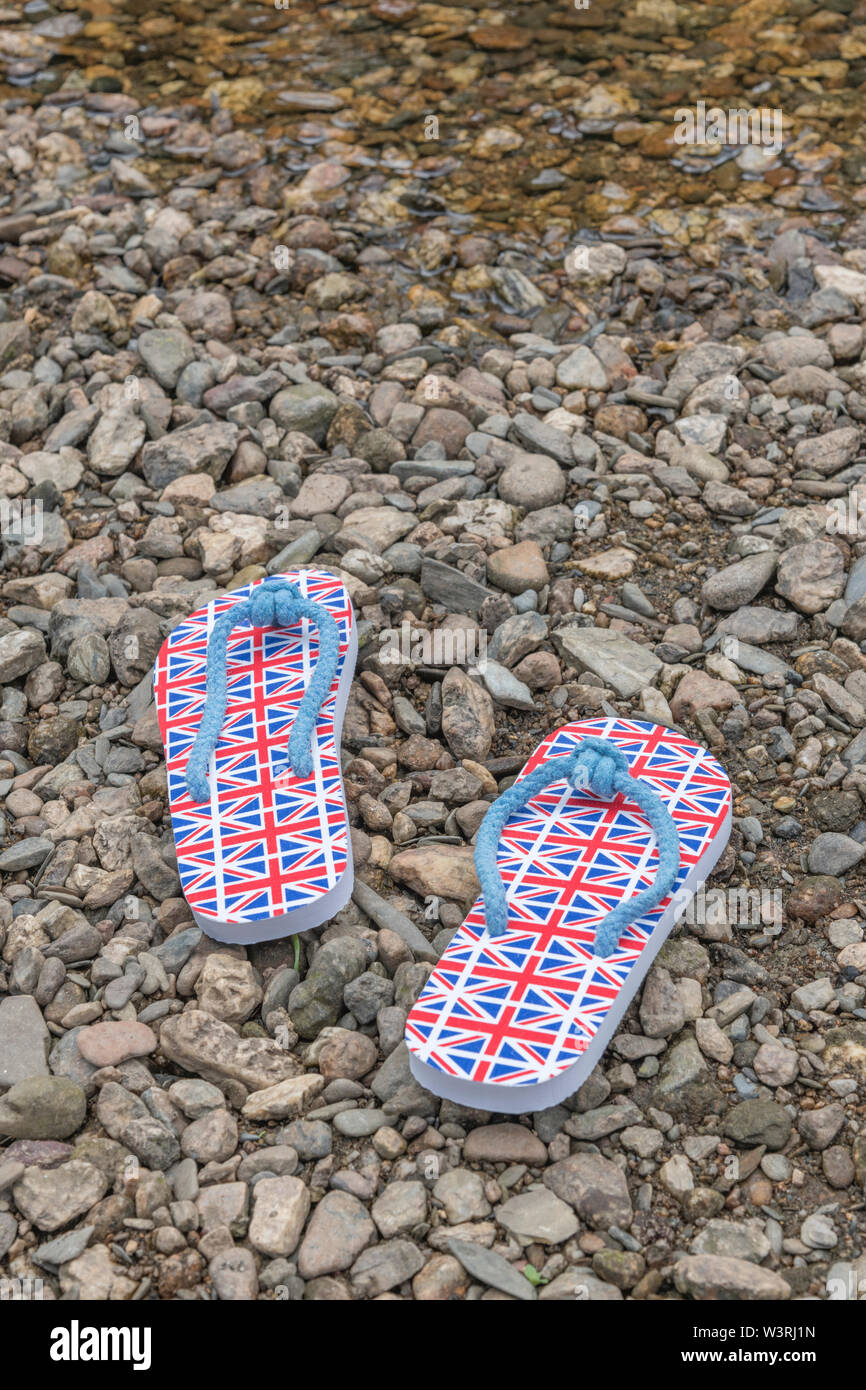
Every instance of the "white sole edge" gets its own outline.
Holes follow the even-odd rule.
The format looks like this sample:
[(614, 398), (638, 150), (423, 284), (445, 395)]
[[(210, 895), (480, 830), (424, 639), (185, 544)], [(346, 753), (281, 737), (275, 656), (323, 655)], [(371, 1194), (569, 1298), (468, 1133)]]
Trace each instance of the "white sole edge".
[(508, 1114), (529, 1114), (555, 1106), (574, 1094), (586, 1080), (601, 1058), (660, 950), (668, 938), (677, 918), (686, 909), (680, 896), (684, 891), (693, 896), (700, 884), (706, 881), (727, 845), (731, 833), (732, 816), (729, 808), (724, 824), (706, 852), (692, 868), (663, 915), (618, 996), (586, 1050), (576, 1062), (557, 1076), (543, 1082), (521, 1085), (502, 1083), (479, 1083), (450, 1076), (420, 1060), (410, 1050), (410, 1070), (415, 1080), (433, 1094), (467, 1107)]
[[(195, 922), (208, 937), (225, 944), (244, 945), (291, 936), (319, 927), (348, 904), (354, 883), (354, 871), (350, 826), (346, 848), (347, 860), (345, 868), (333, 887), (316, 899), (278, 917), (234, 922), (225, 921), (191, 910)], [(339, 763), (343, 723), (356, 667), (358, 651), (357, 624), (353, 621), (347, 653), (342, 670), (335, 703), (334, 724), (334, 739)], [(341, 769), (340, 782), (345, 804), (345, 794)]]

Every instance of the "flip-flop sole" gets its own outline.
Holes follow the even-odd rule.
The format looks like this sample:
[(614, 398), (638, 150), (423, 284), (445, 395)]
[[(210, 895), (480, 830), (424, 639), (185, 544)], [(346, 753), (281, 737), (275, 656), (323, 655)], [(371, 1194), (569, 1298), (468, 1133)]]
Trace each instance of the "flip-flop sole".
[(186, 619), (166, 639), (157, 658), (154, 680), (158, 718), (165, 746), (169, 802), (181, 885), (198, 925), (216, 940), (243, 944), (291, 935), (322, 924), (349, 901), (353, 878), (350, 835), (339, 757), (341, 731), (357, 654), (357, 632), (349, 595), (340, 580), (324, 571), (305, 570), (284, 574), (308, 597), (328, 609), (338, 625), (340, 640), (337, 670), (319, 713), (313, 740), (313, 774), (297, 779), (287, 762), (290, 728), (318, 660), (318, 633), (306, 618), (286, 627), (253, 628), (248, 623), (233, 630), (228, 643), (228, 693), (226, 715), (208, 773), (210, 800), (194, 803), (185, 786), (186, 767), (205, 704), (207, 643), (217, 618), (249, 597), (256, 584), (222, 595)]
[(653, 883), (659, 859), (655, 837), (641, 811), (620, 795), (608, 802), (559, 782), (542, 791), (510, 818), (499, 843), (498, 865), (508, 891), (509, 917), (507, 932), (492, 940), (486, 932), (483, 898), (479, 898), (449, 944), (407, 1019), (406, 1032), (412, 1074), (426, 1089), (456, 1102), (497, 1112), (524, 1113), (553, 1106), (575, 1092), (594, 1068), (688, 899), (711, 872), (730, 838), (732, 788), (724, 771), (707, 750), (665, 726), (610, 717), (573, 723), (552, 733), (530, 758), (520, 778), (542, 762), (568, 753), (587, 735), (615, 741), (628, 758), (632, 775), (645, 781), (661, 796), (679, 831), (681, 866), (674, 889), (660, 904), (622, 933), (615, 954), (602, 960), (589, 953), (596, 926), (615, 905)]

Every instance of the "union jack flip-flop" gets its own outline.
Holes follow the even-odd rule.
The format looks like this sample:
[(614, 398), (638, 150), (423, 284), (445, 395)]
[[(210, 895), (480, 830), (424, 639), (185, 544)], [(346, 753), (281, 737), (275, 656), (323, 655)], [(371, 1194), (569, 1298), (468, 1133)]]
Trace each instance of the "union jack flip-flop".
[(337, 577), (311, 569), (272, 577), (220, 596), (182, 622), (162, 645), (155, 667), (155, 698), (166, 754), (169, 804), (182, 889), (198, 924), (214, 939), (244, 944), (305, 931), (332, 917), (349, 900), (353, 879), (351, 843), (339, 757), (340, 735), (357, 653), (357, 633), (349, 594)]
[(459, 1103), (498, 1112), (521, 1113), (547, 1108), (575, 1093), (596, 1065), (674, 923), (719, 859), (731, 832), (731, 787), (725, 772), (708, 751), (666, 726), (609, 717), (572, 723), (546, 737), (515, 782), (491, 807), (477, 835), (475, 857), (482, 893), (449, 944), (408, 1017), (406, 1032), (412, 1074), (425, 1088)]

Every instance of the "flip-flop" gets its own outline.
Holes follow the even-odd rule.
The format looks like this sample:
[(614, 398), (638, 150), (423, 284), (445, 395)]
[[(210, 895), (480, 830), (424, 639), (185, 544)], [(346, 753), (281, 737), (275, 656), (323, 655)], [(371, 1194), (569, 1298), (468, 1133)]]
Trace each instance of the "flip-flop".
[(339, 756), (341, 730), (357, 654), (357, 632), (349, 595), (340, 580), (327, 572), (307, 570), (271, 577), (220, 596), (184, 620), (167, 638), (157, 657), (154, 679), (157, 713), (165, 747), (169, 803), (181, 886), (198, 925), (214, 939), (244, 944), (303, 932), (332, 917), (349, 900), (353, 879), (351, 844)]
[(673, 730), (657, 724), (612, 718), (573, 722), (546, 737), (515, 782), (490, 808), (476, 836), (475, 861), (483, 892), (448, 945), (407, 1019), (406, 1032), (412, 1074), (426, 1089), (459, 1103), (498, 1112), (525, 1113), (553, 1106), (577, 1091), (599, 1060), (674, 923), (719, 859), (731, 832), (731, 787), (724, 770), (706, 750)]

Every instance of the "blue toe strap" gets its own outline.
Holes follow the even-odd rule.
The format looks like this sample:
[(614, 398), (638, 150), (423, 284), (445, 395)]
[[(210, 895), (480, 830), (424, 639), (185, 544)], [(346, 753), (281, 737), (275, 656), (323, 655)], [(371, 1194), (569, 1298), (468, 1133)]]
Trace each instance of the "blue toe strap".
[(192, 800), (199, 803), (209, 800), (207, 770), (224, 722), (227, 702), (227, 652), (229, 635), (237, 625), (247, 623), (254, 627), (287, 626), (305, 617), (317, 626), (319, 637), (319, 651), (315, 669), (294, 719), (288, 743), (289, 763), (296, 776), (303, 779), (311, 774), (313, 764), (311, 739), (319, 712), (333, 681), (339, 654), (339, 632), (334, 618), (326, 608), (304, 596), (295, 584), (283, 578), (268, 578), (254, 588), (249, 598), (226, 611), (215, 623), (208, 643), (206, 663), (207, 695), (201, 721), (187, 765), (185, 782)]
[(601, 738), (587, 737), (569, 754), (541, 764), (528, 775), (508, 788), (488, 810), (476, 836), (475, 863), (484, 899), (488, 934), (494, 938), (506, 931), (508, 916), (506, 890), (498, 869), (497, 856), (500, 837), (510, 817), (538, 793), (557, 781), (567, 780), (575, 791), (589, 791), (606, 800), (620, 793), (639, 806), (657, 837), (660, 861), (653, 885), (620, 902), (598, 925), (591, 951), (597, 958), (612, 955), (624, 929), (660, 903), (675, 884), (680, 865), (679, 835), (674, 821), (658, 794), (646, 783), (631, 777), (628, 760), (617, 744)]

